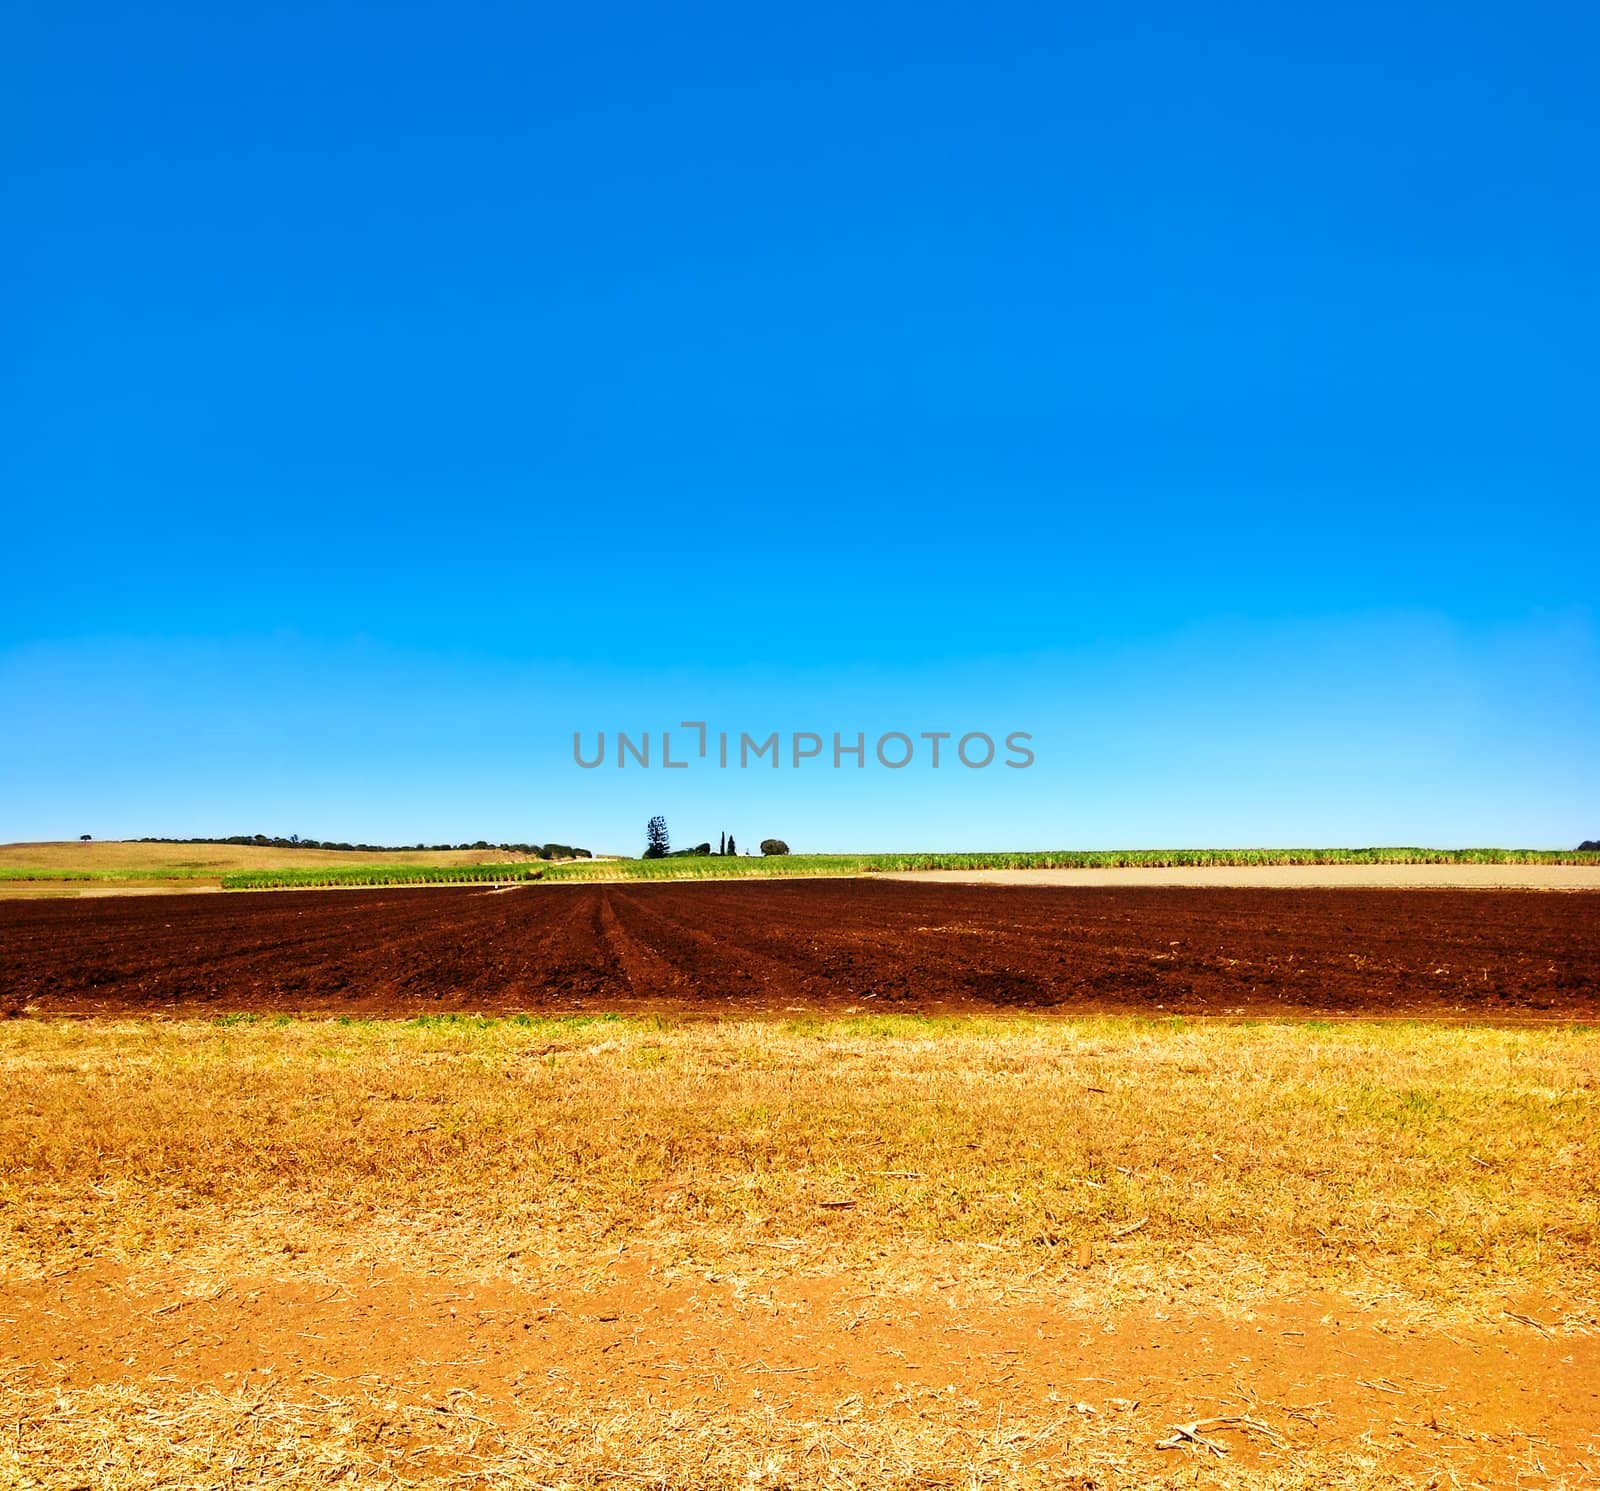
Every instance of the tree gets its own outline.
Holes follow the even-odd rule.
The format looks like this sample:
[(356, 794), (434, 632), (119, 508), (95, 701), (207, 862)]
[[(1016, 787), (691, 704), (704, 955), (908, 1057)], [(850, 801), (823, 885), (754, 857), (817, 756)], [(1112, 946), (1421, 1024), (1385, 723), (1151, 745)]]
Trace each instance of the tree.
[(789, 847), (784, 841), (776, 839), (767, 839), (762, 841), (760, 845), (761, 853), (765, 856), (784, 856), (790, 853)]
[(727, 846), (727, 836), (724, 831), (719, 838), (719, 846), (717, 852), (719, 856), (724, 856), (728, 853)]
[(727, 839), (726, 852), (729, 856), (737, 853), (734, 837), (730, 834)]
[(647, 845), (643, 857), (647, 859), (656, 859), (666, 857), (671, 850), (666, 822), (663, 816), (657, 815), (650, 819), (647, 826)]
[(88, 834), (84, 834), (80, 836), (80, 842), (91, 842), (92, 836)]

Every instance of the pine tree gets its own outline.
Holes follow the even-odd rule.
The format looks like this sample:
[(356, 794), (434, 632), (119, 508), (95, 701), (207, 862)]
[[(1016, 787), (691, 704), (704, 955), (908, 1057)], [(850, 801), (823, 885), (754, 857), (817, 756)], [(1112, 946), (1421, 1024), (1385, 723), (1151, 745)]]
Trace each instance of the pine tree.
[(727, 837), (725, 832), (720, 835), (719, 841), (718, 856), (724, 856), (727, 852)]
[(727, 852), (730, 856), (736, 854), (736, 845), (733, 837), (730, 833), (727, 840)]
[(650, 819), (647, 826), (647, 844), (643, 858), (652, 859), (666, 857), (670, 849), (668, 832), (666, 822), (663, 816), (657, 815)]

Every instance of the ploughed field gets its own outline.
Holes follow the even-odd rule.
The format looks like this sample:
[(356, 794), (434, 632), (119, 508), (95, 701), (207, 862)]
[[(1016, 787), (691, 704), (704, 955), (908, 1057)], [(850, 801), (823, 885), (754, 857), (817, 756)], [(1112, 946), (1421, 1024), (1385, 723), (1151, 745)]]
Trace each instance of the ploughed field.
[(1575, 1018), (1600, 1017), (1600, 893), (990, 887), (860, 879), (812, 882), (608, 885), (277, 893), (0, 903), (0, 1009), (9, 1015), (261, 1011), (378, 1015), (659, 1006), (748, 1013), (799, 1008), (942, 1011), (1013, 1007), (1076, 1014), (1104, 1011)]

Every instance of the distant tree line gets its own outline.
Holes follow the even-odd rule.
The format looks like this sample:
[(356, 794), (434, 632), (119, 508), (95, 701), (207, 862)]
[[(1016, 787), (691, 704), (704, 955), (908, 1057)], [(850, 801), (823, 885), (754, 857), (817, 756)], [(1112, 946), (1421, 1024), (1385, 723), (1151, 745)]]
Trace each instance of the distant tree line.
[(673, 851), (670, 845), (670, 839), (665, 818), (659, 814), (650, 819), (647, 825), (647, 842), (642, 857), (646, 859), (656, 859), (668, 857), (721, 856), (737, 853), (735, 840), (731, 835), (724, 833), (720, 836), (718, 849), (713, 851), (709, 840), (688, 848)]
[[(646, 846), (642, 857), (648, 859), (693, 856), (730, 856), (738, 853), (734, 836), (727, 833), (720, 834), (718, 848), (713, 850), (708, 840), (688, 849), (675, 850), (671, 848), (666, 822), (663, 816), (657, 815), (648, 821)], [(791, 852), (786, 842), (776, 839), (766, 839), (761, 842), (760, 849), (764, 856), (787, 855)]]
[(383, 853), (406, 852), (479, 851), (500, 851), (517, 853), (546, 860), (557, 859), (592, 858), (592, 852), (586, 849), (557, 843), (540, 844), (478, 841), (457, 843), (386, 845), (319, 840), (292, 835), (286, 838), (256, 834), (214, 838), (180, 838), (147, 836), (135, 842), (192, 845), (229, 845)]

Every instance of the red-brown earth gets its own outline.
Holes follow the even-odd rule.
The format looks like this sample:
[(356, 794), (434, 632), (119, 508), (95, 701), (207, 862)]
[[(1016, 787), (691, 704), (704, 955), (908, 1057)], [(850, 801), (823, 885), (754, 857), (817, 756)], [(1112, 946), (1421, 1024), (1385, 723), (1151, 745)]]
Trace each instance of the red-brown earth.
[(1096, 1011), (1585, 1020), (1600, 1017), (1600, 894), (1509, 891), (988, 887), (859, 879), (783, 882), (245, 893), (193, 898), (144, 897), (0, 902), (0, 1009), (11, 1016), (266, 1011), (372, 1015), (651, 1007), (750, 1014), (795, 1008), (932, 1011), (1008, 1008), (1080, 1013)]

